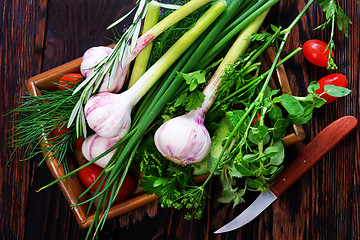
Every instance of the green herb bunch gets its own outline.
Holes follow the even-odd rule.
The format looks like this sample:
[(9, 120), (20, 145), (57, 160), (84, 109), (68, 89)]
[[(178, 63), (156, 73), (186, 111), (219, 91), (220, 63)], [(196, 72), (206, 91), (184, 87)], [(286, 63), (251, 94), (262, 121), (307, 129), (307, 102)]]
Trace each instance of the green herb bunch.
[(15, 121), (12, 137), (8, 142), (9, 146), (14, 149), (10, 160), (15, 158), (23, 149), (25, 158), (21, 160), (28, 160), (39, 154), (43, 154), (44, 156), (39, 165), (45, 161), (50, 160), (50, 157), (58, 158), (59, 164), (63, 164), (65, 171), (68, 172), (67, 153), (74, 150), (73, 146), (76, 136), (74, 125), (67, 129), (67, 123), (73, 108), (81, 94), (73, 94), (73, 89), (69, 88), (61, 91), (50, 91), (42, 90), (41, 95), (35, 96), (29, 94), (24, 96), (20, 106), (10, 112), (9, 114), (19, 115), (19, 120)]
[(329, 49), (328, 59), (328, 64), (327, 69), (331, 69), (333, 70), (338, 68), (332, 56), (332, 53), (335, 48), (335, 44), (333, 39), (335, 30), (335, 25), (337, 25), (338, 29), (343, 32), (346, 37), (348, 37), (349, 24), (352, 24), (351, 20), (346, 15), (340, 5), (338, 0), (318, 0), (316, 4), (322, 6), (322, 10), (326, 15), (326, 21), (314, 29), (320, 29), (322, 30), (326, 28), (331, 28), (330, 39), (328, 43), (327, 49)]
[(169, 161), (162, 156), (153, 145), (147, 145), (148, 147), (142, 151), (139, 148), (141, 158), (140, 169), (143, 174), (143, 181), (141, 185), (146, 193), (150, 194), (154, 194), (160, 197), (159, 202), (162, 207), (171, 207), (179, 210), (185, 208), (192, 210), (184, 217), (189, 220), (193, 218), (198, 219), (201, 217), (205, 204), (205, 198), (197, 190), (192, 179), (192, 166), (182, 167)]

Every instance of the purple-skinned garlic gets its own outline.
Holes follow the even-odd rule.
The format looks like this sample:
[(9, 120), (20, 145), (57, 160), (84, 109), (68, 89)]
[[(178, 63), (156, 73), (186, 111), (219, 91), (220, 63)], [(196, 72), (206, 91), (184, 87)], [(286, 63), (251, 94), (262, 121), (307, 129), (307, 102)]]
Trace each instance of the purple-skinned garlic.
[(209, 153), (211, 145), (211, 139), (209, 134), (204, 125), (203, 117), (198, 115), (196, 111), (190, 111), (189, 113), (172, 119), (164, 123), (156, 132), (154, 138), (156, 147), (164, 157), (180, 165), (184, 166), (196, 163), (200, 161)]
[[(112, 53), (113, 49), (109, 47), (101, 46), (93, 47), (89, 49), (85, 52), (83, 56), (82, 61), (80, 68), (82, 75), (86, 78), (90, 77), (95, 73), (94, 67), (106, 57)], [(108, 87), (110, 77), (110, 73), (108, 71), (105, 75), (103, 79), (100, 87), (99, 92), (112, 92), (116, 93), (120, 91), (124, 84), (128, 75), (129, 65), (126, 65), (122, 68), (120, 63), (118, 63), (112, 84)]]
[(90, 128), (96, 132), (100, 136), (108, 138), (112, 138), (116, 137), (121, 138), (125, 136), (129, 131), (131, 124), (131, 113), (133, 105), (130, 100), (126, 92), (119, 94), (105, 92), (94, 95), (90, 98), (84, 108), (86, 120)]
[[(198, 21), (198, 22), (170, 47), (167, 52), (142, 75), (131, 88), (119, 94), (107, 93), (109, 94), (102, 93), (95, 95), (88, 100), (85, 106), (85, 117), (89, 126), (100, 136), (109, 138), (117, 136), (123, 137), (129, 131), (131, 123), (131, 113), (134, 106), (177, 60), (216, 19), (227, 6), (225, 2), (219, 1), (212, 6)], [(147, 42), (147, 34), (153, 33), (151, 29), (138, 39)], [(130, 64), (125, 60), (124, 65)], [(142, 43), (138, 47), (143, 48)], [(188, 4), (193, 5), (191, 0)], [(133, 53), (137, 53), (136, 49)], [(131, 56), (126, 59), (131, 59)]]
[(205, 96), (202, 105), (195, 110), (193, 110), (181, 116), (172, 119), (164, 123), (156, 132), (154, 138), (155, 144), (160, 153), (166, 158), (180, 165), (184, 166), (188, 164), (199, 162), (209, 153), (211, 144), (211, 138), (204, 124), (205, 115), (216, 98), (216, 94), (221, 84), (221, 78), (224, 74), (227, 68), (233, 64), (238, 59), (240, 55), (245, 53), (250, 43), (249, 37), (259, 29), (267, 13), (267, 11), (261, 15), (255, 21), (250, 24), (241, 32), (209, 81), (203, 91)]
[[(96, 134), (93, 134), (85, 139), (82, 146), (82, 152), (85, 158), (89, 161), (90, 161), (102, 154), (106, 151), (108, 150), (116, 144), (120, 139), (118, 138), (108, 138), (102, 137)], [(98, 166), (104, 168), (107, 164), (113, 155), (115, 151), (116, 150), (114, 150), (102, 157), (98, 160), (93, 163), (97, 165)]]

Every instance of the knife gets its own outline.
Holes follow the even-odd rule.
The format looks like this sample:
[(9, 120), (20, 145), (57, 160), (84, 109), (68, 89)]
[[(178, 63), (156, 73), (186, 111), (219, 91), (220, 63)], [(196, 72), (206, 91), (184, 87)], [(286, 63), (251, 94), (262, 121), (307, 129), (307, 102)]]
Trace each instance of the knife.
[(316, 136), (310, 142), (301, 152), (291, 164), (287, 167), (270, 183), (271, 187), (265, 192), (261, 193), (253, 203), (238, 216), (230, 222), (213, 233), (222, 233), (231, 231), (241, 227), (253, 220), (256, 217), (270, 205), (313, 166), (327, 153), (335, 147), (335, 146), (355, 129), (358, 123), (357, 119), (352, 116), (345, 116), (333, 122), (326, 127)]

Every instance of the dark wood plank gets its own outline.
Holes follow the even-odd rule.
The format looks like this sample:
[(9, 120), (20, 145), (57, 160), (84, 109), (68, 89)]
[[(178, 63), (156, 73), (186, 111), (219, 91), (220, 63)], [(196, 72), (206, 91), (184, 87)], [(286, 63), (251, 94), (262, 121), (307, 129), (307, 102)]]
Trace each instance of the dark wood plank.
[[(30, 76), (40, 72), (42, 66), (37, 63), (41, 62), (43, 47), (44, 49), (43, 41), (45, 33), (44, 25), (46, 17), (46, 11), (47, 1), (28, 1), (1, 1), (1, 14), (0, 55), (1, 71), (0, 75), (1, 83), (1, 98), (3, 102), (0, 105), (1, 115), (5, 114), (10, 109), (14, 109), (24, 92), (24, 84), (26, 79)], [(0, 119), (1, 131), (1, 138), (4, 139), (0, 144), (0, 157), (1, 161), (0, 166), (0, 200), (0, 214), (1, 218), (0, 223), (0, 233), (1, 237), (9, 239), (23, 239), (26, 226), (26, 217), (28, 198), (32, 167), (30, 162), (20, 162), (14, 161), (7, 164), (11, 154), (11, 149), (6, 147), (6, 141), (4, 140), (10, 136), (9, 132), (13, 126), (11, 115), (6, 115)]]

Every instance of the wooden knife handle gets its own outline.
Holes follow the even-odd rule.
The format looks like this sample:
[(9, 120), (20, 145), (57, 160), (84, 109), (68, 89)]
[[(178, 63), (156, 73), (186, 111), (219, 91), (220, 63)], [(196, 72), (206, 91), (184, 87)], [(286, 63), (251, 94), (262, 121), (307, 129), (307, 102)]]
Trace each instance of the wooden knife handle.
[(301, 152), (292, 163), (281, 172), (274, 180), (270, 189), (277, 197), (283, 193), (312, 167), (327, 153), (331, 150), (342, 140), (351, 132), (356, 128), (358, 122), (356, 118), (352, 116), (345, 116), (333, 122), (326, 127), (316, 136), (310, 142)]

